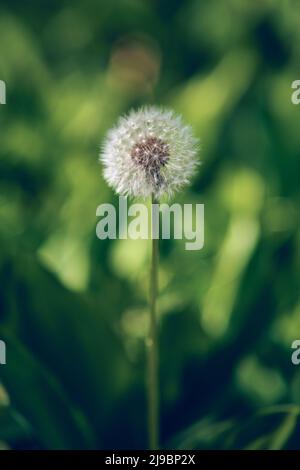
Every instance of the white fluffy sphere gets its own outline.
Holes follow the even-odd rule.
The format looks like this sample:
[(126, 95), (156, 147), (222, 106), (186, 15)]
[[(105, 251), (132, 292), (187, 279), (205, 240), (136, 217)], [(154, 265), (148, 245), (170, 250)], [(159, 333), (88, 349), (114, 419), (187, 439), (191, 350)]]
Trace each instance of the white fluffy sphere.
[(126, 116), (120, 118), (116, 126), (108, 132), (100, 157), (104, 167), (104, 176), (108, 183), (118, 194), (126, 196), (137, 196), (146, 197), (152, 195), (157, 199), (164, 195), (172, 196), (177, 191), (187, 184), (195, 171), (197, 164), (197, 140), (193, 137), (191, 127), (183, 123), (181, 118), (172, 111), (162, 109), (155, 107), (145, 107), (136, 111), (132, 111)]

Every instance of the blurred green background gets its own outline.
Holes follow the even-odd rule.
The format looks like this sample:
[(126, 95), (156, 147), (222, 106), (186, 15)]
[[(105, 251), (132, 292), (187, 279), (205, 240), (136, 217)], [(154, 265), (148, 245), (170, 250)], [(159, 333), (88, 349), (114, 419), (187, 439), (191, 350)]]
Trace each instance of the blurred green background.
[(98, 158), (99, 148), (107, 130), (129, 109), (149, 102), (174, 108), (191, 124), (202, 143), (200, 169), (191, 187), (177, 197), (178, 202), (205, 203), (205, 248), (200, 251), (184, 251), (184, 241), (164, 240), (161, 247), (159, 307), (160, 311), (161, 441), (163, 447), (197, 449), (243, 448), (258, 449), (300, 448), (300, 368), (291, 363), (291, 341), (300, 338), (299, 246), (300, 107), (291, 104), (291, 82), (300, 78), (300, 5), (299, 1), (251, 0), (185, 0), (45, 1), (2, 0), (0, 7), (0, 79), (7, 83), (7, 104), (0, 107), (0, 229), (0, 338), (7, 343), (7, 364), (0, 366), (0, 448), (34, 449), (147, 448), (144, 375), (145, 363), (144, 341), (147, 328), (147, 301), (149, 250), (148, 242), (124, 240), (100, 241), (95, 236), (97, 205), (118, 200), (103, 180)]

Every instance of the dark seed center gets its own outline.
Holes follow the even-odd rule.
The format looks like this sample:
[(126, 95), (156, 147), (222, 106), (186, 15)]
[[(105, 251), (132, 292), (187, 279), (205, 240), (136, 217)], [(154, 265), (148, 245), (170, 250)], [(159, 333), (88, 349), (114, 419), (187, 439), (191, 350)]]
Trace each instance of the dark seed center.
[(131, 151), (131, 156), (135, 163), (143, 167), (149, 174), (154, 176), (159, 174), (160, 168), (166, 164), (168, 160), (169, 156), (169, 146), (164, 141), (159, 138), (155, 137), (148, 137), (141, 140), (134, 145)]

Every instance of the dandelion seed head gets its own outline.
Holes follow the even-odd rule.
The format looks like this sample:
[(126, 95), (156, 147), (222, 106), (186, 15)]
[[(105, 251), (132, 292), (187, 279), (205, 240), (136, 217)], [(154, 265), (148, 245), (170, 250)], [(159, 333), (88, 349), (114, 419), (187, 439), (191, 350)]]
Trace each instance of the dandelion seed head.
[(152, 194), (158, 199), (164, 194), (171, 196), (189, 182), (195, 171), (198, 163), (197, 158), (197, 140), (193, 137), (191, 127), (184, 124), (181, 118), (172, 111), (165, 110), (155, 107), (146, 107), (130, 113), (126, 116), (120, 118), (115, 128), (109, 131), (100, 154), (100, 159), (104, 167), (104, 176), (108, 183), (118, 194), (123, 195), (147, 197)]

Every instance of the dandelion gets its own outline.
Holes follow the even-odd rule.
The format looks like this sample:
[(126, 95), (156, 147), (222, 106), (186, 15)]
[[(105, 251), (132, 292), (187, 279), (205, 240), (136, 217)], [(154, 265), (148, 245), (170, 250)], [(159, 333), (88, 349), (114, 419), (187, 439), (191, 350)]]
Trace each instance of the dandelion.
[[(146, 107), (120, 118), (115, 128), (110, 131), (105, 141), (100, 157), (104, 167), (104, 176), (110, 186), (119, 194), (124, 196), (145, 197), (151, 196), (152, 210), (161, 197), (165, 195), (169, 197), (189, 183), (197, 166), (197, 140), (193, 137), (191, 127), (183, 123), (181, 118), (172, 111), (162, 109), (155, 107)], [(149, 297), (150, 325), (147, 341), (148, 353), (148, 371), (147, 375), (149, 449), (158, 449), (159, 435), (159, 417), (158, 344), (156, 303), (158, 287), (158, 258), (159, 254), (158, 239), (153, 237), (150, 276), (150, 293)]]
[(126, 196), (146, 197), (152, 195), (158, 201), (164, 194), (170, 197), (189, 182), (197, 167), (197, 141), (192, 134), (191, 127), (183, 123), (181, 117), (170, 111), (154, 107), (147, 107), (136, 111), (132, 111), (128, 116), (120, 118), (116, 126), (109, 132), (103, 147), (100, 158), (104, 166), (104, 176), (108, 183), (118, 194)]

